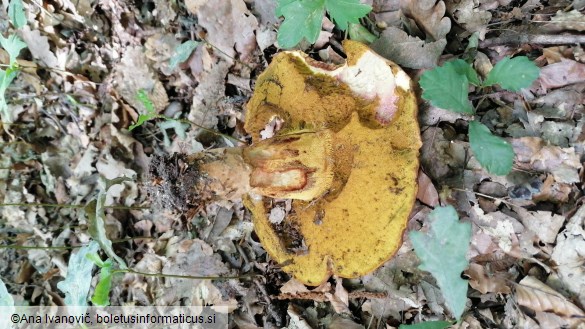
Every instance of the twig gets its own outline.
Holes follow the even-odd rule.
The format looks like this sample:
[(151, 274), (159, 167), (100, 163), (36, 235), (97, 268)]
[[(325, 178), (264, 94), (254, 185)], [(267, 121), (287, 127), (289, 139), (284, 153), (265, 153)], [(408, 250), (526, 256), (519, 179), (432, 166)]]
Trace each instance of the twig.
[(559, 35), (537, 34), (529, 34), (518, 33), (514, 34), (505, 34), (500, 37), (485, 40), (480, 42), (479, 48), (485, 48), (502, 45), (518, 45), (527, 43), (544, 45), (567, 44), (578, 44), (585, 43), (585, 35), (575, 35), (571, 34)]
[(249, 274), (237, 276), (194, 276), (180, 275), (160, 273), (148, 273), (126, 269), (113, 270), (112, 273), (127, 273), (145, 276), (152, 277), (157, 277), (185, 279), (210, 280), (226, 280), (248, 278), (252, 278), (258, 275), (253, 274)]
[[(328, 300), (325, 294), (328, 292), (312, 291), (307, 292), (291, 293), (284, 293), (274, 297), (279, 300), (300, 299), (311, 300), (319, 302), (324, 302)], [(377, 292), (359, 291), (354, 292), (349, 292), (348, 296), (350, 299), (367, 298), (373, 299), (374, 298), (380, 299), (387, 298), (388, 294), (385, 292)]]
[[(1, 203), (0, 207), (16, 206), (29, 207), (47, 207), (68, 208), (84, 208), (87, 206), (85, 205), (59, 204), (35, 203)], [(102, 208), (116, 209), (131, 210), (150, 209), (150, 207), (142, 206), (117, 206), (111, 205), (113, 206), (105, 206)]]

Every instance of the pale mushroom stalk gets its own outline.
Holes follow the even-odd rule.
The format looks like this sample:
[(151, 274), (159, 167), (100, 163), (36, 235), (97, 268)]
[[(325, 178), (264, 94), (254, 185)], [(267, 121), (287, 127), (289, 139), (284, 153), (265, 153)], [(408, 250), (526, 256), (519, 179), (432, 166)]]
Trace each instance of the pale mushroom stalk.
[(331, 144), (331, 132), (327, 130), (316, 132), (306, 130), (284, 135), (280, 135), (259, 142), (247, 147), (227, 148), (220, 148), (194, 154), (187, 158), (186, 165), (191, 167), (198, 172), (199, 178), (193, 192), (196, 196), (210, 198), (221, 198), (231, 200), (242, 198), (243, 194), (252, 193), (268, 197), (296, 199), (309, 201), (322, 195), (330, 188), (333, 177), (332, 171), (333, 159)]

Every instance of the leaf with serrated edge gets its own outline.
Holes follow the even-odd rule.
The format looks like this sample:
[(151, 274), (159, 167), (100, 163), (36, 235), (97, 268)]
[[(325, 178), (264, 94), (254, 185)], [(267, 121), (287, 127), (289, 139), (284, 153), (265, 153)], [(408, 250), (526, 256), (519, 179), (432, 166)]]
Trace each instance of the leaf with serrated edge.
[(11, 35), (7, 38), (4, 38), (0, 33), (0, 46), (5, 49), (8, 53), (10, 58), (10, 66), (17, 62), (16, 61), (19, 54), (22, 49), (26, 48), (27, 45), (20, 38), (15, 35)]
[(277, 12), (282, 14), (285, 18), (278, 31), (277, 39), (280, 47), (285, 48), (292, 48), (300, 42), (304, 37), (309, 43), (314, 43), (318, 38), (321, 28), (322, 19), (324, 15), (325, 7), (325, 0), (298, 0), (293, 2), (286, 1), (280, 2)]
[(496, 84), (500, 85), (504, 89), (512, 91), (518, 91), (522, 88), (529, 87), (538, 77), (540, 73), (540, 69), (534, 63), (524, 56), (519, 56), (511, 59), (507, 57), (498, 62), (489, 73), (484, 83), (485, 86), (490, 86)]
[(456, 319), (460, 318), (465, 308), (468, 282), (460, 278), (462, 272), (467, 267), (468, 262), (465, 256), (469, 246), (471, 234), (471, 223), (463, 223), (458, 220), (458, 215), (452, 206), (435, 208), (429, 215), (430, 228), (426, 234), (419, 232), (411, 232), (409, 236), (412, 242), (416, 254), (421, 261), (420, 268), (431, 273), (436, 280), (444, 297), (446, 304)]
[(486, 126), (476, 121), (471, 121), (469, 124), (469, 138), (470, 146), (478, 162), (489, 172), (496, 175), (507, 175), (512, 169), (514, 157), (514, 152), (512, 147), (507, 141), (500, 137), (493, 135)]
[(359, 0), (325, 0), (325, 6), (327, 11), (337, 26), (342, 30), (347, 30), (349, 22), (355, 24), (359, 23), (359, 19), (363, 17), (371, 11), (372, 7), (368, 5), (361, 4)]
[(451, 62), (447, 62), (441, 67), (437, 67), (424, 73), (420, 79), (420, 85), (423, 90), (422, 98), (429, 101), (433, 105), (440, 108), (450, 110), (456, 112), (472, 114), (473, 110), (468, 98), (468, 93), (469, 83), (466, 75), (460, 74), (457, 70), (457, 66)]

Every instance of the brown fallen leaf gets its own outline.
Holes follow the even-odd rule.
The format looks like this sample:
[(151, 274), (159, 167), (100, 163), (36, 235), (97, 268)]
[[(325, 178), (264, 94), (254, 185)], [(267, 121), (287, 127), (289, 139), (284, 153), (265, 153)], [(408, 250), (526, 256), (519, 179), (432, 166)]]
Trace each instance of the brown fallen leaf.
[(560, 87), (572, 84), (585, 82), (585, 64), (567, 59), (561, 59), (560, 62), (545, 66), (541, 69), (540, 76), (538, 80), (543, 89), (559, 88)]
[(419, 170), (418, 181), (418, 186), (417, 199), (423, 203), (429, 206), (434, 207), (439, 204), (439, 198), (438, 193), (435, 187), (429, 177), (421, 170)]
[(585, 320), (585, 313), (579, 308), (569, 301), (562, 295), (545, 284), (531, 276), (527, 276), (519, 282), (515, 289), (516, 300), (519, 305), (532, 310), (537, 313), (552, 313), (559, 316), (563, 322), (572, 327), (584, 322)]
[(501, 293), (508, 294), (512, 292), (508, 284), (512, 276), (506, 272), (486, 273), (484, 266), (477, 264), (471, 264), (465, 273), (470, 276), (469, 285), (483, 294), (490, 293)]
[(569, 195), (572, 191), (572, 184), (560, 183), (555, 181), (553, 175), (547, 175), (540, 190), (537, 194), (532, 194), (532, 201), (537, 202), (546, 201), (556, 203), (565, 203), (569, 201)]

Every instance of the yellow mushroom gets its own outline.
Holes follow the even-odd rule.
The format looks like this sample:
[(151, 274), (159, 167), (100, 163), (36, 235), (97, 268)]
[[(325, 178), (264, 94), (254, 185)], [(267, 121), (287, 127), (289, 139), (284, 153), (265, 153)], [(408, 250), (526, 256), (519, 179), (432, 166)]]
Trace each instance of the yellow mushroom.
[[(274, 192), (265, 195), (282, 198), (294, 198), (291, 211), (285, 220), (288, 231), (282, 232), (269, 222), (270, 200), (252, 194), (245, 198), (245, 203), (252, 213), (256, 232), (268, 254), (278, 262), (284, 264), (283, 269), (305, 284), (317, 286), (333, 274), (348, 278), (364, 275), (376, 269), (392, 256), (401, 245), (403, 232), (415, 199), (419, 149), (421, 145), (417, 116), (417, 103), (410, 79), (397, 65), (381, 57), (360, 42), (346, 41), (344, 45), (348, 60), (344, 66), (334, 67), (313, 60), (301, 52), (286, 52), (278, 54), (257, 81), (254, 94), (248, 103), (245, 130), (252, 135), (258, 153), (268, 140), (259, 141), (260, 133), (268, 123), (276, 117), (282, 122), (282, 128), (275, 137), (281, 139), (302, 129), (298, 134), (312, 134), (305, 143), (306, 147), (295, 148), (295, 152), (313, 161), (305, 167), (307, 172), (319, 168), (324, 175), (318, 188), (294, 192), (302, 197)], [(291, 243), (290, 239), (303, 239), (304, 248), (300, 252)], [(296, 157), (289, 157), (291, 164), (296, 162)]]
[[(246, 147), (214, 150), (192, 156), (187, 162), (194, 163), (199, 174), (195, 189), (199, 195), (232, 199), (244, 196), (244, 203), (252, 214), (256, 232), (268, 254), (296, 279), (308, 285), (318, 285), (334, 274), (348, 279), (372, 272), (391, 257), (401, 245), (403, 232), (415, 199), (419, 149), (421, 145), (417, 116), (417, 103), (410, 79), (397, 65), (381, 57), (359, 42), (347, 41), (343, 44), (348, 58), (345, 65), (333, 66), (313, 60), (303, 53), (296, 51), (279, 53), (257, 80), (254, 94), (247, 105), (245, 129), (252, 137), (252, 145)], [(293, 199), (291, 211), (280, 225), (272, 224), (268, 218), (274, 198)], [(262, 132), (273, 122), (278, 122), (281, 128), (271, 137), (261, 140)]]

